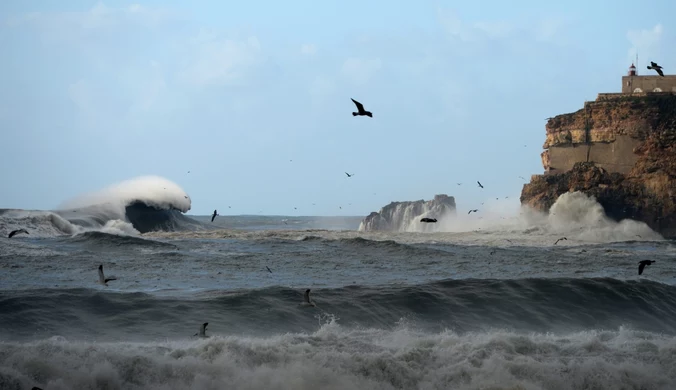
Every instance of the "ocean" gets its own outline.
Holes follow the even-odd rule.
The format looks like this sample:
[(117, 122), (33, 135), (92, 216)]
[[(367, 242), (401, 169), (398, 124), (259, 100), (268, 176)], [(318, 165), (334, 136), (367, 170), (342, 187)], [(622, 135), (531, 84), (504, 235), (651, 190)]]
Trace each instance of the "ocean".
[[(231, 216), (187, 216), (192, 200), (178, 185), (158, 178), (145, 180), (74, 200), (53, 211), (0, 209), (0, 325), (0, 389), (220, 389), (572, 389), (675, 389), (676, 377), (676, 246), (638, 221), (611, 222), (595, 200), (577, 193), (563, 195), (547, 215), (519, 207), (445, 217), (423, 227), (412, 217), (403, 232), (359, 231), (361, 217)], [(107, 277), (116, 277), (106, 286), (96, 283), (99, 264)], [(645, 259), (657, 260), (638, 276), (638, 261)], [(304, 290), (309, 289), (316, 306), (302, 305)], [(30, 232), (7, 239), (8, 232), (21, 227)], [(208, 339), (194, 336), (206, 321)]]

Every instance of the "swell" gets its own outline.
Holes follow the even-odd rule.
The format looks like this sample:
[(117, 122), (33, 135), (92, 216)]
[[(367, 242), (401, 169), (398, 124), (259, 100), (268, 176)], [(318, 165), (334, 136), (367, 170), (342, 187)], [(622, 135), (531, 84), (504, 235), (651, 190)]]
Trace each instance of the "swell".
[(263, 335), (290, 332), (310, 332), (316, 330), (318, 318), (322, 316), (334, 316), (341, 325), (360, 328), (393, 328), (403, 319), (422, 329), (433, 331), (448, 329), (459, 332), (505, 329), (532, 332), (572, 332), (593, 329), (616, 329), (621, 326), (630, 326), (653, 332), (676, 334), (676, 287), (649, 281), (623, 281), (607, 278), (585, 279), (533, 279), (489, 280), (482, 279), (450, 280), (405, 287), (390, 286), (374, 287), (349, 286), (335, 289), (313, 289), (312, 296), (318, 308), (300, 306), (304, 288), (273, 287), (251, 290), (201, 292), (186, 299), (162, 298), (142, 293), (114, 293), (91, 289), (11, 291), (0, 291), (0, 331), (3, 338), (28, 339), (58, 335), (79, 338), (113, 338), (136, 339), (185, 337), (200, 322), (215, 324), (231, 333), (256, 334)]
[(124, 236), (95, 231), (91, 231), (66, 238), (65, 241), (96, 245), (97, 246), (122, 246), (126, 247), (130, 246), (139, 246), (153, 248), (178, 248), (176, 245), (159, 241), (136, 237), (130, 236)]

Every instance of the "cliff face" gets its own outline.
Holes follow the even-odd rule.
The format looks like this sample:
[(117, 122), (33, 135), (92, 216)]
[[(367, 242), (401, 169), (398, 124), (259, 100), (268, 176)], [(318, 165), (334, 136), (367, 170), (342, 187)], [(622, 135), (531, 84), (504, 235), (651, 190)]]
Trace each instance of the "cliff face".
[[(596, 197), (608, 216), (616, 220), (628, 218), (645, 222), (654, 230), (666, 237), (676, 237), (676, 96), (668, 94), (643, 96), (628, 96), (610, 100), (599, 100), (589, 103), (586, 108), (570, 114), (560, 115), (549, 120), (546, 127), (547, 134), (544, 148), (551, 148), (542, 154), (543, 165), (546, 170), (551, 167), (553, 155), (566, 147), (588, 147), (583, 143), (588, 137), (591, 144), (609, 143), (608, 150), (618, 153), (613, 147), (617, 141), (630, 142), (633, 147), (613, 157), (614, 161), (627, 162), (626, 169), (614, 169), (613, 163), (602, 164), (587, 152), (585, 160), (575, 162), (571, 169), (563, 171), (551, 170), (548, 174), (536, 176), (522, 189), (521, 202), (546, 212), (561, 194), (570, 191), (580, 191)], [(590, 151), (596, 146), (589, 146)]]
[(444, 194), (439, 194), (429, 201), (420, 200), (416, 201), (398, 202), (392, 202), (384, 207), (378, 212), (372, 212), (360, 223), (359, 231), (406, 231), (409, 226), (413, 223), (419, 222), (420, 218), (426, 217), (439, 219), (448, 216), (455, 216), (456, 212), (455, 198)]

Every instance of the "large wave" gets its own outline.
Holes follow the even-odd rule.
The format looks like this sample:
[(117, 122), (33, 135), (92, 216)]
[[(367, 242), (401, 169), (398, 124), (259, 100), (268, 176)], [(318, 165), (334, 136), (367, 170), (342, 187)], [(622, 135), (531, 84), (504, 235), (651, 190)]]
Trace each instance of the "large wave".
[[(676, 288), (651, 281), (622, 281), (608, 278), (586, 279), (530, 279), (512, 280), (451, 280), (411, 286), (349, 287), (315, 290), (316, 309), (300, 306), (302, 290), (279, 287), (240, 291), (216, 291), (189, 299), (162, 299), (139, 293), (106, 293), (88, 289), (13, 291), (0, 291), (0, 326), (9, 342), (0, 343), (0, 381), (15, 389), (47, 384), (50, 388), (178, 389), (255, 388), (294, 389), (437, 389), (543, 389), (623, 388), (628, 382), (635, 388), (674, 389)], [(189, 339), (202, 322), (209, 322), (209, 339)]]
[(5, 234), (14, 229), (25, 228), (29, 230), (31, 235), (39, 237), (99, 231), (112, 234), (135, 235), (152, 231), (169, 231), (196, 230), (204, 227), (204, 225), (184, 215), (191, 207), (191, 199), (183, 189), (175, 183), (158, 176), (144, 176), (115, 184), (96, 192), (81, 195), (63, 203), (55, 210), (51, 211), (4, 209), (0, 210), (0, 228)]

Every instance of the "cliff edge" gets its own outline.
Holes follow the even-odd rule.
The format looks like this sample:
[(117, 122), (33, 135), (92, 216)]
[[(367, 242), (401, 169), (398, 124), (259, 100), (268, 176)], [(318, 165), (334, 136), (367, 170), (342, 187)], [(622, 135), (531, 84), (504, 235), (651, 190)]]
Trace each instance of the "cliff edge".
[(676, 238), (676, 95), (669, 93), (655, 93), (638, 95), (600, 94), (596, 101), (586, 103), (584, 108), (574, 113), (559, 115), (549, 120), (546, 126), (547, 134), (542, 159), (545, 175), (533, 175), (530, 183), (524, 185), (520, 201), (542, 211), (548, 211), (560, 195), (566, 192), (580, 191), (593, 196), (603, 207), (607, 215), (616, 220), (628, 218), (644, 222), (654, 230), (668, 238)]
[(359, 231), (407, 231), (411, 225), (419, 223), (419, 219), (423, 217), (435, 218), (439, 219), (450, 216), (455, 216), (456, 212), (456, 206), (454, 197), (443, 194), (439, 194), (429, 201), (420, 200), (416, 201), (396, 202), (392, 202), (384, 207), (378, 212), (373, 212), (366, 217), (360, 224)]

